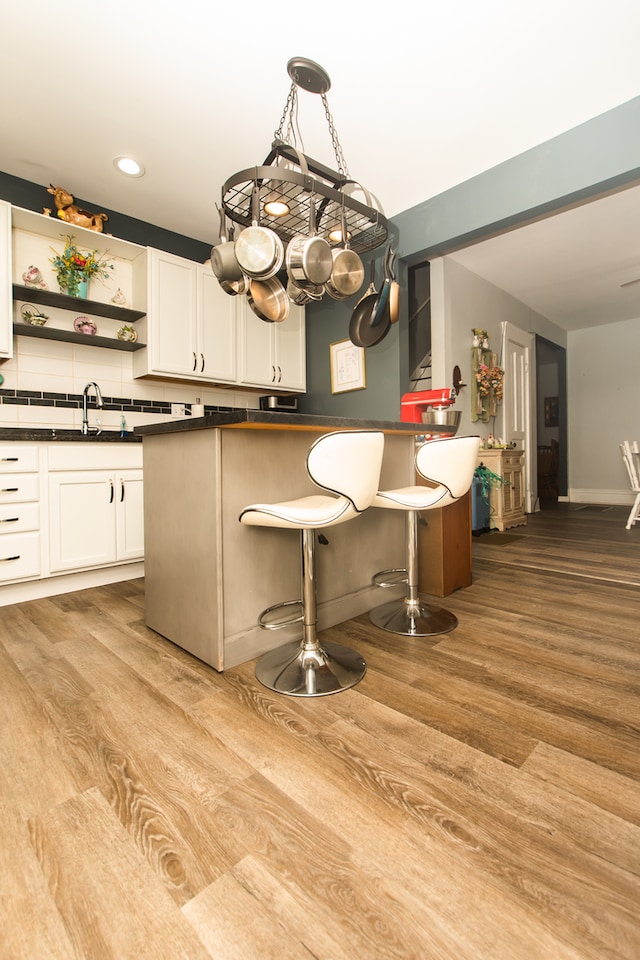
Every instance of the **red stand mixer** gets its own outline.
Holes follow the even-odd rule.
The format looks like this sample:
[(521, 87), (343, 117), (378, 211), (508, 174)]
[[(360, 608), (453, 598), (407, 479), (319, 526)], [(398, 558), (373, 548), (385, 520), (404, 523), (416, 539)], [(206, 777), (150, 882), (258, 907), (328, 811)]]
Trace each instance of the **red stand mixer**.
[(424, 435), (426, 439), (450, 437), (456, 434), (462, 412), (452, 410), (457, 396), (457, 391), (455, 387), (405, 393), (401, 399), (401, 422), (422, 423), (425, 427)]

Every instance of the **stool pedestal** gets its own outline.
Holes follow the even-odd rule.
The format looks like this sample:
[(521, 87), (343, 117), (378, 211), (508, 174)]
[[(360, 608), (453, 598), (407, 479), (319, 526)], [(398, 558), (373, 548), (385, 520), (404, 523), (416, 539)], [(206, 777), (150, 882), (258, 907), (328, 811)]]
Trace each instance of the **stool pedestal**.
[(374, 609), (369, 614), (370, 620), (373, 624), (386, 631), (407, 636), (432, 636), (446, 633), (457, 627), (458, 621), (454, 614), (447, 610), (428, 604), (420, 598), (418, 586), (418, 511), (412, 510), (406, 513), (407, 541), (407, 562), (406, 581), (408, 585), (408, 593), (403, 599), (390, 602)]
[[(263, 655), (257, 662), (255, 676), (265, 686), (279, 693), (302, 697), (312, 697), (332, 694), (349, 688), (360, 682), (366, 671), (366, 662), (356, 651), (337, 643), (325, 642), (321, 646), (317, 637), (317, 610), (315, 560), (315, 529), (303, 529), (301, 533), (302, 605), (303, 638), (300, 642), (294, 641)], [(268, 609), (275, 610), (279, 606), (285, 607), (291, 605), (287, 602)]]

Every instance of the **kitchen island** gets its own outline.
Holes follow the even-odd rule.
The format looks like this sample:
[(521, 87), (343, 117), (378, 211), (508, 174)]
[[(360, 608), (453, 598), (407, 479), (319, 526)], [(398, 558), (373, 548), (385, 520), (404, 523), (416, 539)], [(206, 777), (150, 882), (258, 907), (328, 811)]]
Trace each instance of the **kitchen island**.
[[(305, 468), (307, 450), (318, 436), (334, 430), (363, 429), (382, 430), (386, 437), (380, 487), (398, 487), (414, 482), (415, 435), (425, 432), (422, 424), (361, 420), (253, 410), (234, 410), (224, 413), (137, 428), (143, 439), (145, 534), (145, 621), (149, 627), (220, 671), (244, 662), (300, 636), (299, 623), (274, 631), (257, 626), (259, 612), (281, 601), (297, 599), (301, 596), (299, 538), (294, 531), (243, 526), (238, 519), (242, 509), (250, 503), (287, 500), (319, 492), (309, 479)], [(371, 585), (371, 576), (382, 569), (405, 566), (405, 517), (395, 511), (370, 509), (356, 519), (328, 529), (317, 551), (318, 627), (324, 629), (363, 613), (403, 592), (402, 586), (382, 590)]]

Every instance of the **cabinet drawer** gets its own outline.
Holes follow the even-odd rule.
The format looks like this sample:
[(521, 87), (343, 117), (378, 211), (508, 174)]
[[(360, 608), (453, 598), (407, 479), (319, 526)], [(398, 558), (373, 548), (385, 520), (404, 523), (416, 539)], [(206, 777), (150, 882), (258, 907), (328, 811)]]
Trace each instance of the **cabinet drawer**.
[(38, 447), (31, 445), (24, 445), (13, 442), (9, 443), (0, 444), (0, 474), (8, 473), (37, 471), (39, 468), (39, 462)]
[(0, 476), (0, 504), (27, 501), (35, 501), (39, 499), (39, 474), (15, 474), (11, 475), (7, 474)]
[(0, 582), (4, 582), (28, 578), (34, 578), (40, 576), (40, 533), (25, 533), (0, 537)]
[(40, 509), (38, 503), (0, 504), (0, 537), (10, 534), (28, 531), (37, 531), (40, 527)]

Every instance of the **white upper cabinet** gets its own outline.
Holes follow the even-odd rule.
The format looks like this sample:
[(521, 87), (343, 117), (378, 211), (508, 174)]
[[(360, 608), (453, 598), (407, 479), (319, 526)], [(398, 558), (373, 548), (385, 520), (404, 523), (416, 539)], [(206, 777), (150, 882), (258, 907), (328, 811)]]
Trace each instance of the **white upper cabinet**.
[(238, 356), (239, 364), (238, 381), (240, 385), (266, 387), (274, 391), (289, 391), (304, 392), (306, 387), (305, 309), (292, 304), (287, 320), (279, 323), (267, 323), (254, 314), (245, 298), (237, 297), (238, 303)]
[(148, 249), (148, 301), (145, 338), (148, 350), (139, 352), (134, 358), (134, 376), (165, 375), (192, 380), (212, 382), (235, 382), (235, 349), (232, 299), (221, 290), (209, 267), (159, 250)]
[(9, 358), (13, 357), (12, 318), (11, 237), (11, 209), (10, 204), (0, 200), (0, 358)]

